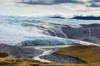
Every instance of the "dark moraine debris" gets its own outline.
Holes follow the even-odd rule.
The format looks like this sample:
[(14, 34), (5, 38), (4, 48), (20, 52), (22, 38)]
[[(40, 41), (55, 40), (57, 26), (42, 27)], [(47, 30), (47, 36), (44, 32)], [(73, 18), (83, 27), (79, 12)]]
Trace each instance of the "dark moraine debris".
[(70, 19), (75, 19), (86, 20), (100, 20), (100, 16), (96, 17), (97, 16), (76, 16)]
[(14, 58), (31, 58), (38, 55), (42, 53), (42, 51), (34, 49), (35, 48), (27, 48), (14, 46), (11, 46), (3, 44), (0, 43), (0, 52), (4, 52), (9, 54), (9, 56), (7, 57)]
[(53, 53), (52, 54), (43, 56), (40, 58), (54, 62), (60, 63), (64, 63), (67, 64), (65, 63), (72, 64), (86, 64), (88, 63), (80, 59), (74, 57), (62, 55)]

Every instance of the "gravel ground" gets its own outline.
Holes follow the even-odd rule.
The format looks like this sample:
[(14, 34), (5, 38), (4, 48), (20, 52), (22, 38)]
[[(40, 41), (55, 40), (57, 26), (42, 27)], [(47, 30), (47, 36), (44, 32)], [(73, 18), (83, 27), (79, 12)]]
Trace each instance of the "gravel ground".
[[(64, 63), (77, 64), (86, 64), (86, 62), (81, 60), (82, 59), (80, 59), (73, 57), (69, 56), (61, 55), (54, 53), (50, 53), (52, 54), (42, 56), (39, 58), (43, 59), (51, 61), (51, 62)], [(52, 52), (53, 51), (55, 52), (59, 50), (59, 48), (52, 48)], [(49, 48), (48, 50), (50, 50)]]
[(44, 52), (42, 52), (42, 51), (34, 49), (35, 48), (27, 48), (15, 46), (11, 46), (3, 44), (0, 44), (0, 52), (5, 52), (9, 54), (9, 58), (31, 58), (36, 56)]
[[(3, 44), (0, 44), (0, 52), (5, 52), (9, 54), (8, 58), (30, 58), (31, 59), (39, 55), (43, 54), (43, 51), (42, 50), (34, 49), (36, 47), (25, 47), (11, 46)], [(50, 50), (52, 51), (47, 55), (44, 54), (44, 55), (39, 58), (41, 59), (48, 60), (48, 61), (60, 63), (64, 63), (77, 64), (85, 64), (86, 62), (81, 60), (77, 58), (71, 57), (72, 56), (59, 55), (52, 52), (55, 52), (59, 50), (59, 48), (41, 48), (47, 51)]]

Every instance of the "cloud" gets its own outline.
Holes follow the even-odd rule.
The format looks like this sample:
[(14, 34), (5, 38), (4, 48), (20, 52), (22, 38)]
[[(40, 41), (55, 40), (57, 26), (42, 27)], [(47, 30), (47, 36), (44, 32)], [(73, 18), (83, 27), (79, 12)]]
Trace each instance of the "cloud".
[(14, 0), (0, 0), (0, 5), (15, 5), (15, 4)]
[(90, 2), (100, 2), (100, 0), (90, 0)]
[(100, 7), (100, 0), (93, 0), (88, 3), (90, 3), (89, 7)]
[(0, 0), (0, 5), (20, 5), (21, 3), (22, 6), (26, 4), (29, 5), (49, 5), (62, 4), (68, 3), (73, 4), (82, 4), (87, 6), (88, 7), (100, 7), (100, 0)]
[[(59, 14), (64, 16), (71, 17), (75, 15), (91, 15), (100, 16), (100, 1), (98, 0), (0, 0), (0, 8), (1, 6), (0, 10), (0, 14), (6, 15), (6, 14), (11, 15), (15, 15), (30, 16), (43, 16)], [(11, 6), (8, 6), (9, 4)], [(24, 7), (19, 7), (22, 6)], [(5, 6), (6, 4), (7, 6)]]
[(89, 5), (89, 7), (100, 7), (100, 4), (92, 3), (94, 4)]
[(17, 3), (21, 3), (31, 5), (52, 5), (59, 4), (68, 3), (73, 4), (71, 3), (76, 4), (82, 4), (87, 6), (85, 7), (100, 7), (100, 0), (16, 0)]
[(68, 3), (83, 3), (81, 1), (75, 0), (21, 0), (17, 2), (26, 4), (35, 5), (51, 5), (55, 4)]

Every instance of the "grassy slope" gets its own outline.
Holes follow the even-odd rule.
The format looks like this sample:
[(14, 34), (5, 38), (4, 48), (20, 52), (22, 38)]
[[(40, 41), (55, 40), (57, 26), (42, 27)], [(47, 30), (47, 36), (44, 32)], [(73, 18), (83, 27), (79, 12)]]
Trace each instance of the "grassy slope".
[(85, 61), (90, 64), (100, 64), (100, 47), (99, 47), (92, 45), (81, 45), (77, 46), (73, 46), (60, 49), (57, 53), (56, 51), (56, 54), (61, 54), (70, 56), (79, 58), (80, 59)]
[[(13, 59), (15, 58), (0, 58), (0, 66), (90, 66), (87, 64), (66, 64), (52, 63), (42, 62), (34, 60), (27, 59), (17, 58)], [(94, 66), (96, 66), (95, 64)]]
[(32, 65), (36, 66), (43, 65), (44, 66), (45, 64), (49, 65), (47, 64), (56, 64), (54, 63), (41, 62), (39, 61), (29, 59), (15, 58), (3, 58), (8, 56), (8, 54), (7, 53), (1, 52), (0, 53), (0, 58), (1, 56), (0, 61), (0, 66), (34, 66)]
[(3, 65), (6, 66), (39, 66), (39, 65), (43, 66), (47, 64), (47, 65), (50, 64), (55, 64), (53, 63), (41, 62), (39, 61), (27, 59), (17, 58), (16, 59), (10, 58), (0, 58), (0, 66), (2, 65), (3, 66)]

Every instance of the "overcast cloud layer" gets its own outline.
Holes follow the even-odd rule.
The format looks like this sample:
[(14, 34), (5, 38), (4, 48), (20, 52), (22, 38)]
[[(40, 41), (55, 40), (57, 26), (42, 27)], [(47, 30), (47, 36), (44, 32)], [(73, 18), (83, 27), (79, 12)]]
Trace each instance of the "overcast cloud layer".
[(76, 4), (74, 3), (78, 4), (82, 4), (92, 7), (100, 7), (100, 0), (20, 0), (15, 2), (18, 2), (31, 5), (51, 5), (65, 3), (73, 3)]
[(19, 1), (19, 2), (32, 5), (40, 5), (38, 4), (45, 5), (51, 5), (64, 3), (83, 3), (81, 1), (69, 0), (21, 0), (23, 1)]
[(0, 0), (0, 15), (12, 15), (27, 16), (43, 16), (58, 14), (69, 17), (76, 15), (82, 15), (86, 16), (89, 15), (100, 16), (100, 0)]

